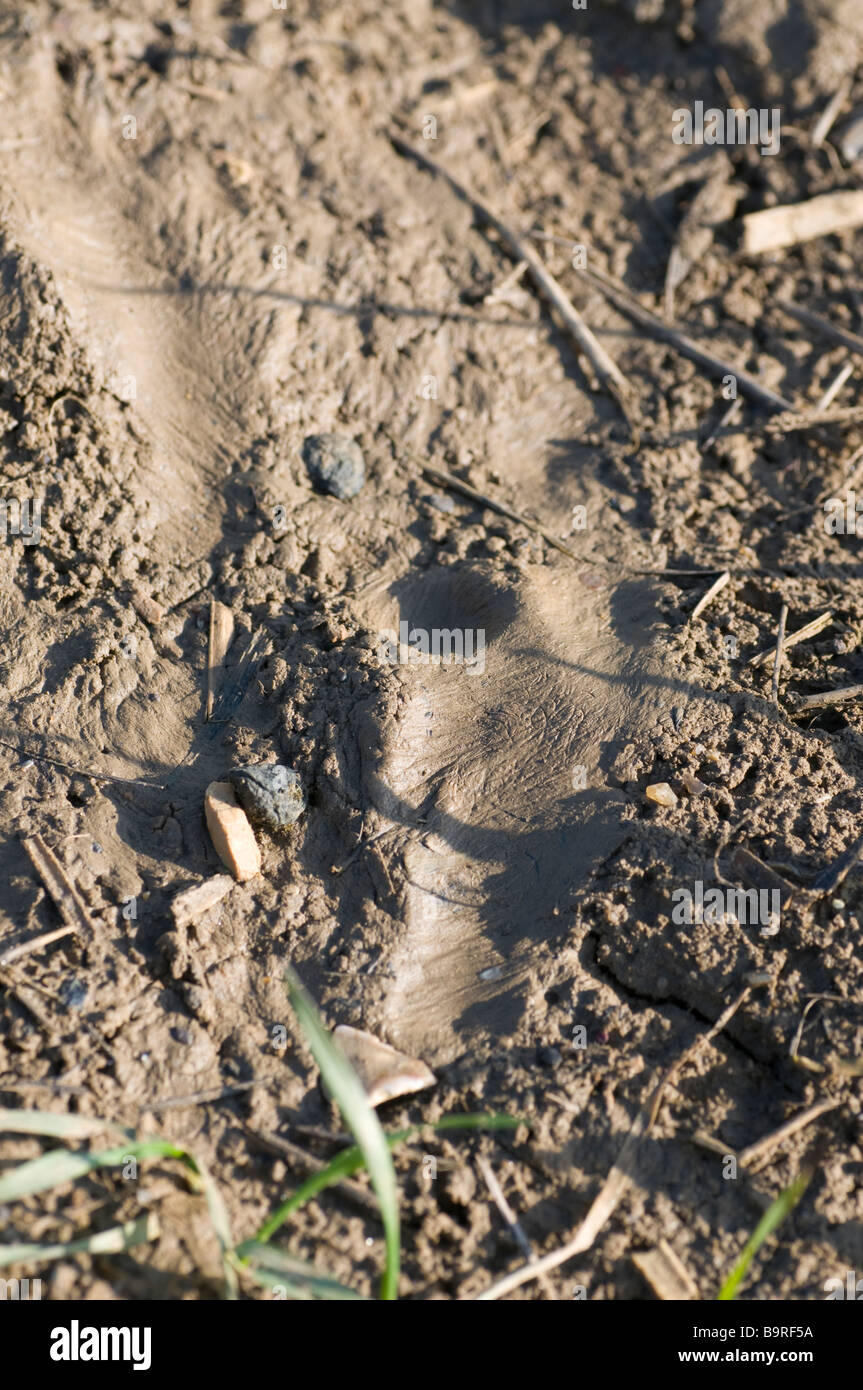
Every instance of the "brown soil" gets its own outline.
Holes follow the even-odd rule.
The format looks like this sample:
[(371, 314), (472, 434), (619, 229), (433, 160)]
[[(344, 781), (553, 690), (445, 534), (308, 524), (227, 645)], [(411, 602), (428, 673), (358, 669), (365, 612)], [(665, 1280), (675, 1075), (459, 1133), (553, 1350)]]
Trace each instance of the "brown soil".
[[(859, 232), (748, 260), (738, 252), (741, 214), (859, 184), (859, 173), (808, 140), (810, 125), (863, 55), (863, 15), (856, 0), (627, 0), (618, 5), (370, 3), (51, 4), (36, 0), (0, 34), (0, 497), (42, 499), (40, 543), (0, 534), (0, 739), (0, 781), (0, 950), (60, 925), (21, 841), (39, 833), (85, 898), (94, 927), (0, 969), (0, 1101), (110, 1117), (182, 1140), (209, 1164), (226, 1198), (236, 1239), (247, 1238), (301, 1177), (272, 1136), (330, 1154), (306, 1129), (341, 1130), (285, 1001), (284, 966), (293, 964), (331, 1025), (351, 1023), (421, 1057), (437, 1072), (436, 1090), (382, 1108), (387, 1128), (463, 1110), (505, 1110), (531, 1125), (511, 1135), (427, 1141), (401, 1150), (405, 1298), (471, 1297), (520, 1260), (474, 1162), (486, 1153), (537, 1252), (562, 1244), (588, 1210), (651, 1086), (757, 973), (762, 977), (724, 1032), (675, 1079), (627, 1193), (590, 1250), (514, 1297), (652, 1298), (631, 1257), (665, 1238), (709, 1299), (765, 1206), (815, 1154), (818, 1172), (778, 1242), (757, 1263), (748, 1291), (761, 1299), (820, 1299), (825, 1280), (863, 1266), (863, 1153), (855, 1063), (863, 1052), (863, 883), (858, 872), (824, 895), (805, 891), (863, 830), (863, 705), (798, 713), (800, 695), (863, 681), (863, 584), (856, 536), (826, 534), (822, 499), (839, 494), (862, 429), (852, 423), (776, 435), (753, 405), (704, 446), (726, 406), (718, 379), (637, 331), (570, 268), (572, 242), (659, 312), (677, 230), (709, 174), (738, 195), (675, 293), (674, 315), (691, 335), (809, 410), (849, 357), (775, 310), (783, 295), (859, 332)], [(63, 1240), (155, 1209), (162, 1236), (126, 1256), (63, 1260), (46, 1277), (54, 1299), (218, 1297), (219, 1261), (201, 1198), (187, 1192), (176, 1165), (147, 1164), (136, 1183), (111, 1174), (0, 1211), (0, 1239)], [(280, 839), (262, 835), (263, 871), (190, 929), (175, 929), (168, 904), (177, 891), (221, 870), (202, 820), (203, 789), (234, 766), (279, 758), (298, 770), (310, 795), (306, 815)], [(640, 446), (512, 260), (449, 187), (394, 151), (391, 128), (420, 144), (428, 117), (438, 121), (433, 155), (527, 233), (630, 381), (644, 433)], [(376, 1217), (329, 1191), (284, 1228), (286, 1247), (372, 1294), (383, 1250)], [(671, 894), (698, 881), (748, 887), (733, 850), (754, 853), (792, 886), (775, 936), (734, 921), (676, 926)], [(727, 107), (719, 68), (747, 104), (782, 109), (780, 155), (674, 145), (670, 113), (695, 101)], [(242, 703), (226, 723), (204, 723), (209, 601), (228, 604), (239, 628), (227, 665), (258, 632), (265, 651)], [(418, 628), (484, 629), (486, 669), (383, 664), (378, 634), (404, 620)], [(305, 436), (333, 429), (361, 443), (369, 481), (351, 503), (313, 492), (300, 453)], [(741, 1150), (825, 1095), (842, 1103), (732, 1182), (697, 1130)], [(535, 519), (583, 558), (575, 562), (522, 525), (423, 478), (424, 460)], [(774, 642), (783, 601), (790, 632), (829, 609), (834, 623), (786, 655), (774, 705), (770, 669), (747, 661)], [(4, 1168), (41, 1151), (37, 1140), (0, 1140)], [(725, 567), (731, 582), (694, 622), (692, 606)], [(159, 1103), (254, 1081), (253, 1087), (169, 1109)], [(660, 781), (680, 796), (669, 810), (644, 797)], [(802, 1014), (814, 994), (800, 1048), (808, 1066), (788, 1055)], [(684, 793), (687, 770), (706, 784), (700, 797)], [(854, 375), (835, 404), (856, 404)]]

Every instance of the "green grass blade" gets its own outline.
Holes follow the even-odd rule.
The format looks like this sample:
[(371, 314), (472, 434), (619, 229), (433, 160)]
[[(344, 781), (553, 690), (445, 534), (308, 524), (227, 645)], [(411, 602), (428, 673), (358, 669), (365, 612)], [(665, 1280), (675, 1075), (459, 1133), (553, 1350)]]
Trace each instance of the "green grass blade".
[(154, 1139), (131, 1142), (121, 1147), (89, 1153), (79, 1153), (63, 1149), (51, 1151), (23, 1164), (0, 1177), (0, 1203), (15, 1200), (57, 1187), (98, 1169), (118, 1167), (128, 1158), (169, 1157), (186, 1160), (186, 1151), (167, 1141)]
[(160, 1232), (155, 1214), (151, 1213), (141, 1218), (100, 1232), (92, 1232), (86, 1236), (68, 1242), (51, 1245), (23, 1244), (0, 1245), (0, 1268), (16, 1264), (40, 1264), (79, 1253), (100, 1254), (119, 1253), (140, 1244), (155, 1240)]
[(11, 1109), (0, 1107), (0, 1131), (58, 1138), (67, 1140), (92, 1138), (98, 1135), (112, 1132), (125, 1134), (130, 1139), (134, 1137), (132, 1131), (121, 1125), (102, 1119), (83, 1116), (23, 1109)]
[(367, 1301), (363, 1295), (325, 1274), (320, 1273), (316, 1268), (274, 1247), (250, 1241), (240, 1244), (235, 1253), (251, 1276), (263, 1287), (283, 1289), (287, 1298), (305, 1301), (317, 1299), (342, 1301), (346, 1300)]
[[(143, 1140), (130, 1140), (121, 1147), (89, 1152), (77, 1152), (66, 1149), (52, 1150), (0, 1176), (0, 1202), (13, 1201), (59, 1187), (95, 1171), (120, 1167), (130, 1159), (140, 1160), (153, 1157), (170, 1158), (181, 1161), (203, 1194), (220, 1249), (228, 1298), (236, 1298), (238, 1286), (236, 1272), (229, 1258), (233, 1246), (227, 1209), (219, 1190), (205, 1166), (183, 1147), (160, 1137)], [(44, 1134), (53, 1137), (63, 1135), (79, 1137), (113, 1128), (104, 1121), (86, 1120), (87, 1128), (65, 1127), (57, 1121), (77, 1121), (80, 1117), (67, 1117), (39, 1112), (29, 1112), (29, 1119), (20, 1121), (20, 1132)], [(0, 1119), (10, 1114), (19, 1118), (28, 1112), (0, 1112)]]
[(184, 1160), (197, 1175), (207, 1206), (211, 1222), (219, 1244), (225, 1281), (227, 1298), (234, 1300), (238, 1294), (238, 1281), (236, 1271), (231, 1257), (233, 1252), (233, 1242), (228, 1211), (220, 1190), (204, 1164), (187, 1152)]
[(382, 1300), (396, 1299), (400, 1256), (400, 1237), (397, 1183), (389, 1147), (377, 1116), (370, 1105), (360, 1080), (325, 1028), (314, 1005), (292, 970), (286, 978), (290, 999), (325, 1083), (336, 1101), (364, 1156), (371, 1180), (380, 1204), (385, 1236), (386, 1259), (381, 1284)]
[[(314, 1174), (268, 1218), (257, 1234), (256, 1241), (265, 1244), (296, 1210), (321, 1191), (342, 1179), (365, 1168), (364, 1154), (356, 1145), (339, 1153), (325, 1168)], [(436, 1123), (420, 1123), (384, 1136), (390, 1149), (425, 1132), (436, 1133), (469, 1130), (513, 1130), (524, 1122), (517, 1117), (498, 1114), (466, 1114), (446, 1116)]]
[(776, 1199), (761, 1218), (734, 1268), (723, 1284), (717, 1299), (724, 1302), (736, 1298), (736, 1291), (743, 1280), (754, 1257), (762, 1245), (787, 1217), (800, 1200), (812, 1177), (812, 1171), (804, 1170)]

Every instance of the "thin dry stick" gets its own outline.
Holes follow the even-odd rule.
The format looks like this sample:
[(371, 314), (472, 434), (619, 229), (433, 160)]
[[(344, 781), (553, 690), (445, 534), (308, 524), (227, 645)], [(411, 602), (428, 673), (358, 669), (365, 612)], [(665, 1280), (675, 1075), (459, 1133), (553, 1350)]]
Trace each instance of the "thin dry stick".
[(457, 195), (469, 203), (487, 225), (493, 228), (517, 261), (525, 261), (539, 291), (557, 312), (579, 348), (587, 357), (605, 388), (617, 402), (631, 429), (635, 433), (630, 389), (626, 380), (613, 360), (596, 338), (565, 292), (548, 270), (532, 246), (500, 219), (488, 204), (424, 151), (410, 144), (395, 132), (390, 132), (390, 139), (396, 150), (404, 156), (412, 158), (437, 176), (446, 180)]
[(719, 576), (696, 604), (691, 613), (689, 621), (697, 619), (710, 603), (724, 588), (730, 580), (730, 572), (726, 570)]
[[(833, 612), (825, 612), (804, 627), (785, 637), (782, 644), (783, 651), (809, 638), (818, 634), (833, 622)], [(771, 646), (750, 659), (749, 665), (755, 667), (762, 665), (774, 655), (775, 647)]]
[(859, 355), (863, 355), (863, 338), (845, 329), (841, 328), (811, 311), (804, 308), (791, 301), (781, 299), (773, 301), (777, 308), (806, 326), (812, 328), (829, 340), (846, 347)]
[(764, 386), (744, 370), (716, 356), (645, 307), (624, 287), (602, 273), (595, 270), (576, 268), (577, 272), (603, 293), (619, 310), (653, 335), (668, 343), (684, 356), (720, 376), (733, 376), (742, 393), (771, 410), (793, 412), (794, 404)]
[[(298, 1168), (308, 1174), (316, 1174), (322, 1171), (327, 1165), (300, 1146), (292, 1143), (279, 1135), (257, 1130), (248, 1125), (244, 1125), (245, 1132), (252, 1141), (265, 1151), (288, 1160), (294, 1170)], [(347, 1177), (343, 1177), (334, 1183), (335, 1189), (364, 1209), (379, 1214), (379, 1206), (376, 1198), (360, 1184)]]
[[(521, 1224), (507, 1201), (500, 1184), (489, 1162), (482, 1154), (477, 1157), (477, 1165), (492, 1198), (500, 1214), (507, 1226), (514, 1242), (520, 1249), (526, 1260), (530, 1263), (535, 1257), (530, 1242)], [(549, 1301), (556, 1301), (557, 1297), (555, 1289), (547, 1275), (538, 1276), (538, 1282)]]
[(7, 965), (24, 956), (37, 952), (57, 940), (77, 930), (75, 925), (64, 925), (63, 927), (36, 937), (30, 940), (9, 948), (0, 954), (0, 966)]
[(749, 995), (750, 991), (747, 986), (728, 1007), (710, 1029), (696, 1038), (664, 1075), (651, 1095), (639, 1110), (617, 1160), (598, 1195), (571, 1240), (557, 1250), (527, 1264), (501, 1279), (476, 1297), (476, 1301), (490, 1301), (498, 1299), (525, 1283), (557, 1267), (590, 1247), (618, 1204), (628, 1185), (634, 1169), (634, 1160), (641, 1141), (651, 1131), (657, 1118), (665, 1090), (685, 1063), (690, 1060), (724, 1028)]
[(725, 410), (717, 423), (710, 431), (702, 446), (704, 450), (711, 448), (718, 438), (721, 432), (727, 428), (734, 420), (742, 407), (743, 396), (736, 396)]
[(69, 772), (97, 781), (129, 786), (136, 786), (154, 790), (164, 790), (164, 786), (139, 780), (123, 778), (97, 773), (89, 769), (68, 764), (55, 758), (20, 747), (0, 738), (0, 745), (13, 751), (22, 757), (45, 762)]
[(17, 979), (12, 971), (1, 970), (0, 975), (0, 987), (5, 989), (27, 1010), (46, 1033), (51, 1034), (54, 1027), (50, 1014), (45, 1010), (39, 1001), (37, 991), (32, 987)]
[(810, 138), (812, 148), (820, 148), (824, 142), (847, 99), (852, 89), (851, 78), (845, 77), (812, 127)]
[(844, 1003), (850, 1002), (842, 996), (827, 994), (815, 994), (810, 998), (803, 1011), (789, 1049), (789, 1055), (791, 1059), (796, 1061), (807, 1017), (810, 1011), (817, 1003), (825, 1001)]
[(805, 431), (831, 425), (854, 424), (863, 419), (863, 406), (850, 406), (824, 410), (817, 409), (813, 412), (788, 412), (773, 416), (766, 424), (766, 433), (775, 436), (781, 436), (789, 433)]
[(23, 840), (23, 846), (44, 886), (55, 905), (65, 925), (71, 933), (82, 929), (85, 933), (93, 930), (93, 924), (85, 904), (61, 863), (38, 834)]
[(532, 1248), (521, 1224), (510, 1206), (489, 1162), (483, 1155), (479, 1155), (476, 1160), (478, 1168), (485, 1182), (490, 1194), (514, 1241), (518, 1245), (526, 1259), (530, 1262), (534, 1258)]
[(827, 1098), (800, 1112), (770, 1134), (739, 1152), (737, 1156), (739, 1165), (754, 1171), (774, 1148), (824, 1114), (845, 1104), (844, 1099)]
[(786, 624), (788, 615), (788, 604), (783, 602), (780, 614), (772, 677), (771, 690), (771, 700), (778, 708), (779, 700), (778, 689), (780, 665), (782, 658)]
[(191, 1107), (224, 1099), (251, 1089), (270, 1079), (262, 1076), (249, 1081), (237, 1083), (224, 1087), (216, 1087), (180, 1096), (158, 1099), (139, 1108), (139, 1115), (157, 1111)]
[(863, 684), (858, 684), (847, 687), (839, 688), (803, 697), (798, 700), (796, 706), (796, 711), (806, 711), (812, 709), (832, 706), (851, 700), (859, 699), (863, 694)]
[(846, 362), (823, 393), (815, 407), (816, 414), (827, 410), (852, 373), (854, 365), (852, 362)]
[(531, 519), (472, 487), (455, 476), (424, 463), (421, 459), (416, 458), (425, 476), (443, 486), (460, 493), (469, 499), (502, 515), (541, 536), (547, 543), (574, 561), (617, 570), (623, 573), (646, 575), (692, 575), (708, 576), (716, 571), (709, 569), (639, 569), (576, 554), (556, 538), (550, 531)]
[(803, 507), (783, 510), (776, 514), (777, 519), (785, 519), (821, 509), (834, 497), (843, 492), (847, 492), (853, 489), (863, 476), (863, 444), (853, 451), (849, 458), (843, 464), (844, 474), (843, 481), (833, 493)]

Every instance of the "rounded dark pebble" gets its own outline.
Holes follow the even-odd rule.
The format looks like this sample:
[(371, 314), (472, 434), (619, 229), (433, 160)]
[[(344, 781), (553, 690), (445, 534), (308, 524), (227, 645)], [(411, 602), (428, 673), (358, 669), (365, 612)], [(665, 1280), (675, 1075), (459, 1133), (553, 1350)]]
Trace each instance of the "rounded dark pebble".
[(347, 436), (331, 433), (308, 436), (304, 442), (302, 452), (304, 461), (313, 484), (320, 490), (344, 501), (350, 500), (358, 494), (365, 482), (365, 466), (362, 453), (356, 442)]
[(555, 1070), (561, 1064), (563, 1059), (561, 1052), (556, 1047), (544, 1047), (539, 1050), (538, 1059), (541, 1065), (549, 1069)]
[(193, 1040), (190, 1031), (183, 1027), (171, 1027), (170, 1034), (174, 1041), (183, 1046), (190, 1046)]
[(71, 976), (64, 979), (59, 987), (58, 993), (61, 1000), (68, 1009), (78, 1010), (82, 1009), (88, 997), (88, 989), (86, 985), (76, 978)]
[(298, 774), (280, 763), (270, 763), (248, 766), (232, 771), (228, 776), (239, 802), (250, 818), (276, 831), (284, 829), (299, 819), (306, 807), (306, 800)]

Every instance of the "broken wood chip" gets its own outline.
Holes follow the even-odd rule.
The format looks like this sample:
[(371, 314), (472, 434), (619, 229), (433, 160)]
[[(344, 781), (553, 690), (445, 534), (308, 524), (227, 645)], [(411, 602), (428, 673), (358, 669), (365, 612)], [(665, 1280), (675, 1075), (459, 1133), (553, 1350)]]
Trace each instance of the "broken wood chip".
[(631, 1260), (659, 1299), (666, 1301), (693, 1301), (699, 1298), (698, 1288), (687, 1270), (670, 1245), (661, 1239), (655, 1248), (634, 1254)]
[(194, 921), (222, 900), (233, 887), (233, 879), (228, 875), (215, 875), (200, 883), (181, 891), (172, 898), (170, 906), (177, 927), (182, 928)]
[(212, 600), (210, 605), (206, 713), (207, 721), (211, 718), (215, 700), (217, 685), (217, 675), (222, 666), (234, 634), (234, 618), (231, 609), (217, 600)]
[(362, 1083), (371, 1106), (375, 1107), (389, 1100), (425, 1089), (436, 1084), (435, 1075), (425, 1063), (400, 1052), (369, 1033), (346, 1025), (338, 1025), (333, 1034), (347, 1059), (355, 1069)]
[(214, 847), (228, 870), (238, 882), (245, 882), (261, 871), (261, 853), (250, 824), (243, 809), (238, 804), (230, 783), (216, 781), (210, 784), (205, 792), (205, 813), (207, 825)]
[(743, 250), (745, 254), (753, 254), (780, 249), (822, 236), (856, 228), (863, 225), (863, 190), (846, 190), (817, 196), (803, 203), (768, 208), (748, 214), (743, 219)]
[(94, 925), (87, 907), (78, 890), (53, 852), (39, 834), (23, 840), (23, 846), (44, 886), (55, 905), (60, 916), (69, 932), (93, 930)]

